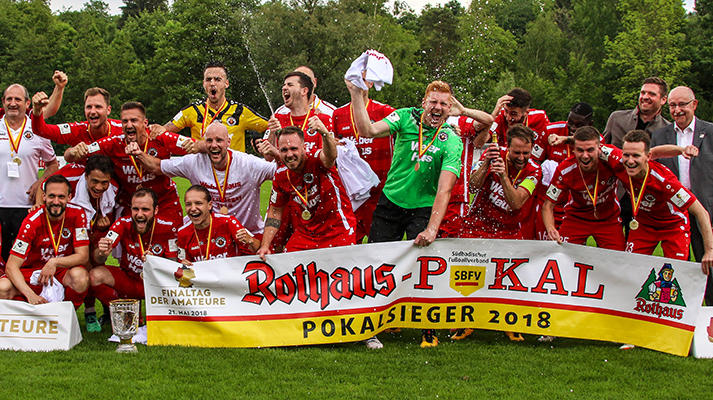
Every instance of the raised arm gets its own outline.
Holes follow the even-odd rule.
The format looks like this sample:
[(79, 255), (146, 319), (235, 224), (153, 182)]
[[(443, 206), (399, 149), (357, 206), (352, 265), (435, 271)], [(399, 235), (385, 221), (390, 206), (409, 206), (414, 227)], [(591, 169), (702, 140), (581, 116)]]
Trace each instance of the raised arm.
[(349, 91), (351, 98), (354, 121), (358, 134), (367, 137), (379, 137), (388, 136), (390, 133), (389, 125), (383, 121), (379, 121), (371, 123), (365, 107), (364, 96), (364, 90), (357, 87), (350, 82), (345, 80), (346, 85)]
[(52, 79), (55, 84), (53, 91), (45, 108), (44, 113), (46, 119), (55, 115), (59, 109), (62, 101), (64, 89), (68, 81), (68, 79), (65, 73), (61, 71), (55, 70)]
[(310, 129), (315, 130), (322, 136), (323, 147), (319, 155), (320, 160), (325, 168), (331, 168), (335, 163), (337, 156), (336, 140), (334, 139), (333, 134), (330, 134), (323, 123), (318, 116), (311, 116), (308, 122)]

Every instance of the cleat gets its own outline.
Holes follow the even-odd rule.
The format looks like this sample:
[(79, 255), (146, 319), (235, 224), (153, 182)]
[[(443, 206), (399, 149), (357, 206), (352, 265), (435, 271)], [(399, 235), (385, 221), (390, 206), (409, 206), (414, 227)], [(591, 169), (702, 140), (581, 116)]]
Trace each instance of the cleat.
[(371, 350), (382, 349), (383, 345), (376, 336), (375, 336), (365, 340), (366, 347)]
[(111, 324), (111, 320), (110, 318), (108, 308), (107, 311), (97, 319), (99, 324), (102, 326), (110, 325)]
[(538, 338), (538, 342), (545, 343), (553, 342), (555, 338), (554, 336), (543, 335)]
[(631, 344), (623, 344), (618, 348), (621, 350), (627, 350), (634, 349), (635, 347), (635, 345)]
[(86, 330), (93, 333), (101, 332), (102, 328), (102, 327), (98, 320), (97, 321), (96, 313), (87, 313), (89, 314), (85, 314)]
[(385, 333), (399, 333), (401, 332), (401, 328), (389, 328), (384, 330)]
[(453, 333), (451, 334), (450, 339), (453, 340), (463, 340), (474, 332), (474, 330), (470, 328), (460, 328), (462, 329), (458, 329)]
[(519, 333), (513, 332), (506, 331), (508, 332), (505, 332), (506, 336), (508, 337), (510, 341), (515, 341), (517, 342), (524, 341), (524, 337)]
[(438, 339), (435, 335), (435, 330), (429, 329), (425, 330), (423, 330), (422, 341), (420, 345), (421, 348), (425, 348), (434, 347), (438, 346)]

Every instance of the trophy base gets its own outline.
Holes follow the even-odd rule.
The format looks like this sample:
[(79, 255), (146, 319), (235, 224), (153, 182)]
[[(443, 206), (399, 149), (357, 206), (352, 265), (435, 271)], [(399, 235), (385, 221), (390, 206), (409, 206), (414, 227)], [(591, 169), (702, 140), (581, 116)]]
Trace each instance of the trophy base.
[(137, 347), (133, 344), (119, 344), (116, 350), (117, 353), (138, 353)]

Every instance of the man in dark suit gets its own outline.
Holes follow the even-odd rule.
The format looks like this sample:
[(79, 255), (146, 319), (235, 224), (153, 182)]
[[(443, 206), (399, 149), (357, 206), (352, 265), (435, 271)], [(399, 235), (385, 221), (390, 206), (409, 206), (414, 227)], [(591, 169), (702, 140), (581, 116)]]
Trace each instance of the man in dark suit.
[[(668, 96), (668, 102), (673, 124), (657, 130), (652, 134), (652, 146), (664, 144), (676, 144), (683, 147), (692, 145), (698, 148), (698, 156), (688, 160), (681, 156), (656, 160), (668, 167), (679, 179), (684, 186), (690, 189), (710, 215), (713, 209), (713, 124), (695, 117), (695, 111), (698, 103), (692, 90), (687, 87), (680, 86), (673, 89)], [(691, 242), (694, 255), (697, 261), (701, 261), (705, 250), (702, 238), (698, 225), (695, 220), (691, 220)], [(705, 297), (706, 305), (713, 305), (713, 274), (708, 271), (708, 280)]]

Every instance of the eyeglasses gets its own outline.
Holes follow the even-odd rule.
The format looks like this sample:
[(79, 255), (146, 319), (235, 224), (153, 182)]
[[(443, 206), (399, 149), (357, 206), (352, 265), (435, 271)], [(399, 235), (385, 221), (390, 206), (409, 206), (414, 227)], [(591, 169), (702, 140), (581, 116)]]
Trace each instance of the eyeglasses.
[(669, 109), (682, 108), (683, 108), (688, 105), (696, 99), (689, 100), (691, 101), (680, 103), (669, 103)]

